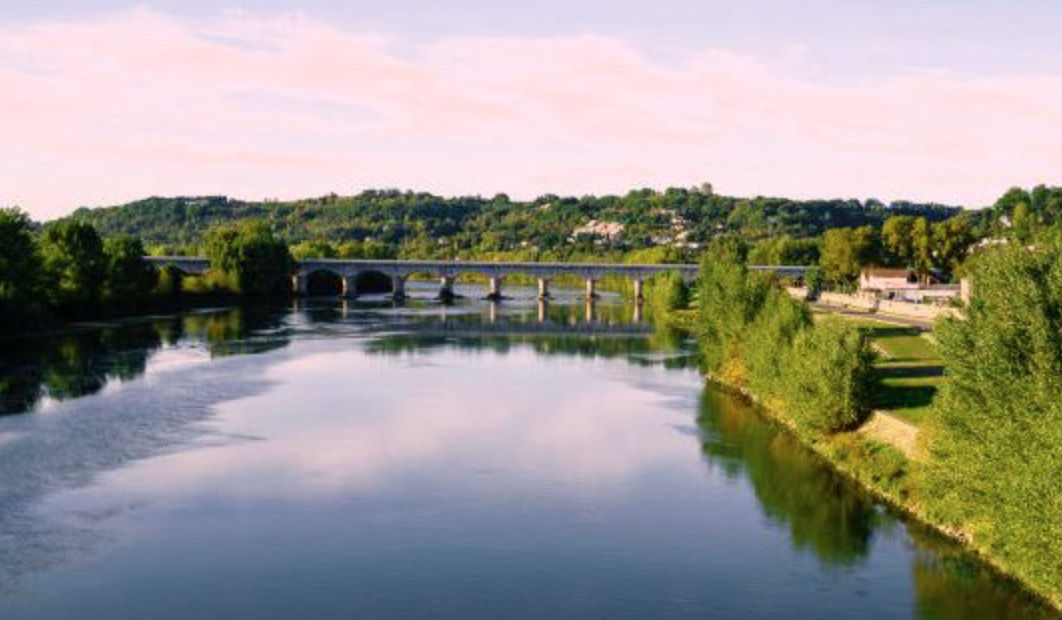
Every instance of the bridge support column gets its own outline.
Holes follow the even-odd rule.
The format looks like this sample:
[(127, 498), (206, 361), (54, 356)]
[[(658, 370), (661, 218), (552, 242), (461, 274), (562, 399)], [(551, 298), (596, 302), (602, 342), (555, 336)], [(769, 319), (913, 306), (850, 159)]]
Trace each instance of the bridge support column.
[(308, 295), (308, 276), (305, 275), (296, 274), (292, 276), (292, 290), (295, 295), (298, 296), (304, 297)]
[(642, 323), (642, 304), (640, 300), (635, 302), (633, 312), (632, 322), (637, 323)]
[(396, 275), (392, 275), (391, 279), (392, 281), (392, 295), (394, 300), (402, 300), (406, 298), (405, 288), (405, 284), (407, 276)]
[(486, 299), (493, 301), (498, 301), (502, 299), (501, 287), (502, 281), (502, 277), (489, 277), (489, 291)]
[(352, 299), (357, 297), (357, 274), (342, 276), (342, 282), (341, 297), (345, 299)]
[(589, 278), (586, 281), (586, 291), (585, 295), (587, 300), (593, 299), (597, 297), (596, 290), (596, 280)]
[(585, 322), (590, 323), (594, 322), (596, 313), (596, 306), (595, 301), (593, 297), (587, 297), (585, 301)]
[(546, 323), (548, 316), (548, 300), (544, 297), (540, 297), (538, 301), (538, 323)]
[(633, 296), (636, 303), (640, 304), (643, 299), (643, 280), (640, 278), (634, 278), (633, 281)]
[(538, 298), (541, 300), (547, 299), (550, 295), (549, 288), (550, 280), (545, 278), (538, 278)]
[(440, 278), (440, 288), (438, 296), (442, 299), (453, 299), (454, 295), (453, 285), (454, 286), (454, 276), (444, 276)]

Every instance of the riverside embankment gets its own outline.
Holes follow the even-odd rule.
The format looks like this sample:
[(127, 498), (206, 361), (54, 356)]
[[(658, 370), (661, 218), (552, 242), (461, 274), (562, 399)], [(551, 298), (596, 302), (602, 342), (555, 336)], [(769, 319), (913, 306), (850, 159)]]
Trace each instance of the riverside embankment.
[[(806, 303), (794, 301), (771, 282), (747, 273), (738, 261), (723, 255), (703, 264), (693, 331), (699, 335), (708, 380), (740, 392), (843, 474), (918, 521), (959, 542), (993, 568), (1013, 579), (1057, 612), (1062, 611), (1058, 525), (1042, 517), (1060, 509), (1057, 426), (1044, 378), (1048, 369), (1031, 369), (995, 386), (996, 394), (977, 396), (995, 403), (995, 409), (977, 409), (966, 395), (982, 393), (984, 352), (971, 350), (971, 343), (990, 342), (1017, 332), (1004, 351), (1040, 345), (1040, 341), (998, 317), (1008, 315), (983, 302), (973, 305), (963, 320), (946, 322), (940, 358), (930, 360), (911, 352), (933, 344), (907, 327), (844, 317), (815, 317)], [(1021, 422), (1024, 413), (998, 396), (1011, 393), (1010, 402), (1026, 401), (1045, 415)], [(899, 354), (891, 354), (873, 339), (882, 333)], [(999, 445), (976, 441), (974, 435), (998, 435)], [(993, 278), (985, 276), (983, 291), (993, 291)], [(978, 492), (998, 498), (986, 503)], [(691, 323), (689, 310), (678, 323)], [(1034, 326), (1037, 317), (1024, 317)], [(1022, 291), (1011, 282), (1010, 291)]]

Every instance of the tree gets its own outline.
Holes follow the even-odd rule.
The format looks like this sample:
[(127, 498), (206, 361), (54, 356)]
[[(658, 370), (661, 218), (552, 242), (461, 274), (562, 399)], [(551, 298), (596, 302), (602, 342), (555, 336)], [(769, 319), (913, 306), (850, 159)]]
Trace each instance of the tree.
[(39, 251), (33, 235), (32, 225), (27, 215), (18, 208), (0, 209), (0, 321), (4, 321), (4, 327), (35, 315), (42, 310), (39, 297), (42, 275)]
[(286, 243), (275, 238), (271, 230), (263, 222), (251, 221), (239, 225), (218, 227), (207, 232), (206, 239), (206, 252), (211, 264), (211, 268), (229, 277), (237, 293), (251, 297), (283, 296), (290, 293), (290, 275), (294, 264)]
[(933, 270), (932, 238), (930, 226), (928, 220), (922, 216), (914, 220), (911, 232), (912, 266), (920, 275), (925, 276)]
[(104, 290), (104, 301), (110, 305), (125, 304), (141, 304), (151, 296), (159, 280), (158, 272), (153, 265), (144, 260), (145, 251), (141, 240), (126, 235), (105, 239), (103, 249), (106, 262), (106, 278)]
[(886, 261), (893, 266), (900, 267), (909, 267), (913, 265), (915, 253), (913, 234), (916, 218), (908, 215), (896, 215), (887, 219), (882, 226), (882, 243)]
[(48, 295), (53, 304), (65, 312), (81, 314), (97, 309), (107, 269), (102, 240), (92, 225), (73, 220), (62, 220), (48, 225), (44, 229), (41, 242), (41, 251)]
[(963, 219), (956, 217), (945, 221), (933, 224), (931, 233), (933, 247), (932, 252), (934, 264), (948, 274), (954, 274), (959, 268), (965, 258), (967, 251), (973, 240), (969, 227)]
[(822, 239), (820, 257), (820, 267), (826, 280), (834, 284), (852, 284), (858, 277), (862, 267), (872, 263), (877, 257), (878, 240), (872, 227), (866, 226), (858, 228), (837, 228), (827, 230)]
[(1035, 228), (1035, 223), (1034, 218), (1027, 203), (1019, 203), (1014, 209), (1011, 220), (1013, 235), (1021, 244), (1029, 243), (1033, 236)]
[(290, 247), (290, 252), (293, 258), (297, 260), (323, 258), (330, 259), (339, 257), (339, 252), (330, 242), (320, 241), (304, 241)]
[(1062, 401), (1057, 393), (1062, 382), (1062, 245), (1029, 248), (1013, 243), (984, 251), (973, 266), (975, 286), (963, 320), (944, 320), (935, 331), (948, 374), (921, 433), (929, 452), (925, 492), (926, 506), (934, 518), (969, 535), (977, 548), (992, 550), (992, 557), (1043, 592), (1062, 593), (1062, 559), (1056, 544), (1062, 537), (1062, 495), (1059, 491), (1062, 456)]

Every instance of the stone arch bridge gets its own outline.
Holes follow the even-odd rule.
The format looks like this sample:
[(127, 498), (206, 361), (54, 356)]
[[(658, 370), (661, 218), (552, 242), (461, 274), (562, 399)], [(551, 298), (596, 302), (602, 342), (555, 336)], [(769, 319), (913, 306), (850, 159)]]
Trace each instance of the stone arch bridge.
[[(644, 280), (654, 275), (667, 272), (678, 272), (685, 281), (693, 281), (697, 276), (699, 268), (697, 264), (651, 264), (531, 262), (508, 262), (417, 260), (309, 259), (297, 262), (292, 278), (293, 291), (300, 295), (308, 294), (309, 275), (319, 272), (330, 273), (340, 278), (342, 283), (341, 294), (345, 299), (357, 296), (356, 280), (360, 274), (368, 272), (379, 273), (391, 278), (393, 295), (397, 298), (405, 297), (405, 282), (412, 274), (424, 274), (440, 279), (440, 296), (448, 297), (453, 295), (454, 280), (458, 275), (473, 274), (487, 277), (489, 282), (488, 298), (500, 299), (502, 295), (502, 283), (506, 276), (518, 274), (534, 277), (538, 280), (538, 293), (540, 298), (548, 297), (551, 280), (558, 276), (573, 276), (585, 281), (586, 297), (595, 297), (596, 282), (604, 276), (617, 276), (631, 278), (636, 301), (641, 299)], [(188, 257), (145, 257), (148, 261), (160, 267), (171, 266), (190, 274), (199, 274), (209, 269), (209, 262), (206, 258)], [(807, 268), (802, 266), (749, 266), (754, 270), (772, 271), (781, 275), (802, 277)]]

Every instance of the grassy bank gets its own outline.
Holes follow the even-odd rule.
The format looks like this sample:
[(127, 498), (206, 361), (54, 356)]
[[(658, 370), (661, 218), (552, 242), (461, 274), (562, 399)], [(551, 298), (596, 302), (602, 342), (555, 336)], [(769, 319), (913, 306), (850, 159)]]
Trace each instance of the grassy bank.
[[(885, 411), (903, 420), (916, 425), (921, 424), (928, 413), (933, 400), (944, 379), (944, 365), (936, 346), (929, 336), (917, 328), (877, 320), (840, 314), (834, 315), (854, 325), (868, 334), (871, 346), (877, 354), (874, 364), (876, 384), (871, 396), (871, 405), (874, 409)], [(816, 314), (816, 319), (820, 321), (824, 314)]]

